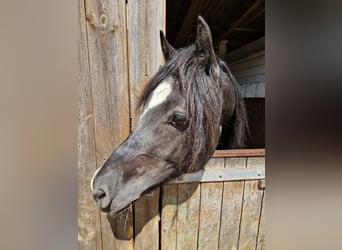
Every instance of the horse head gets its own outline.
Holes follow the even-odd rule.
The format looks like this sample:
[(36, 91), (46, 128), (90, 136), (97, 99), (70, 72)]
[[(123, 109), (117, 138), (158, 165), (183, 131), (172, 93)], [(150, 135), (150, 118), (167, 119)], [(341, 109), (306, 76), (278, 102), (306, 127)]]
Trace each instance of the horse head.
[(225, 126), (235, 130), (236, 138), (243, 134), (243, 124), (234, 124), (243, 120), (236, 119), (238, 113), (243, 113), (244, 109), (238, 110), (241, 97), (237, 89), (232, 82), (232, 77), (227, 67), (215, 54), (210, 30), (208, 25), (202, 17), (198, 17), (197, 28), (195, 43), (188, 47), (176, 50), (170, 45), (161, 31), (160, 36), (162, 49), (166, 63), (148, 82), (138, 102), (138, 108), (140, 116), (135, 128), (125, 141), (118, 146), (102, 166), (95, 173), (91, 182), (93, 197), (102, 211), (116, 214), (141, 196), (143, 192), (169, 178), (187, 172), (192, 172), (203, 168), (217, 147), (221, 132), (220, 126)]

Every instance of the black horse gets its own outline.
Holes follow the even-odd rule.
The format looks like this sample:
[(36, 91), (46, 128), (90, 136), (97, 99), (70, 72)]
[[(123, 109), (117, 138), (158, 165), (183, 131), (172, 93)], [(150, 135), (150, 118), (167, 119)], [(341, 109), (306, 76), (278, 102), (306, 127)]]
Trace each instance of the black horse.
[[(184, 173), (196, 171), (203, 168), (214, 152), (218, 145), (228, 148), (240, 148), (243, 144), (247, 123), (245, 107), (235, 79), (232, 75), (226, 64), (217, 57), (214, 52), (210, 30), (204, 19), (199, 16), (195, 44), (188, 47), (176, 50), (169, 44), (162, 32), (160, 33), (162, 49), (166, 63), (147, 84), (138, 102), (138, 108), (141, 113), (135, 129), (129, 136), (111, 155), (101, 168), (97, 169), (91, 182), (93, 196), (102, 211), (116, 214), (127, 206), (149, 188), (161, 183), (167, 179)], [(224, 142), (219, 143), (221, 133), (227, 137)]]

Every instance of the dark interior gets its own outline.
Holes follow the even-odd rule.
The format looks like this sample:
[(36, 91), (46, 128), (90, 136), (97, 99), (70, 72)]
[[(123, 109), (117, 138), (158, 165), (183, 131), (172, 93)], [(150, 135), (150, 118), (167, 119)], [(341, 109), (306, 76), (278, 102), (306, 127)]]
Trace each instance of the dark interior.
[[(238, 49), (252, 43), (259, 43), (258, 48), (265, 48), (264, 42), (265, 30), (265, 0), (218, 0), (214, 1), (198, 0), (166, 0), (166, 35), (169, 42), (176, 48), (184, 47), (190, 44), (194, 41), (196, 24), (198, 15), (202, 15), (211, 28), (213, 38), (213, 42), (216, 53), (229, 64), (231, 62), (239, 59), (240, 53), (236, 53)], [(265, 148), (265, 98), (244, 98), (247, 110), (249, 123), (250, 133), (247, 139), (245, 148)]]

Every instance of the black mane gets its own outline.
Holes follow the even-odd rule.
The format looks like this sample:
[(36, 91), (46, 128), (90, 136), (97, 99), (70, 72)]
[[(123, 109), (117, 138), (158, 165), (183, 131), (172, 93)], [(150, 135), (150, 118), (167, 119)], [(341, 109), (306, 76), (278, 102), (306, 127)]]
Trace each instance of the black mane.
[(186, 103), (186, 110), (190, 123), (187, 135), (184, 139), (186, 151), (183, 158), (180, 163), (180, 166), (189, 166), (186, 170), (182, 169), (183, 172), (190, 172), (198, 170), (198, 166), (202, 166), (212, 155), (217, 145), (218, 139), (220, 135), (218, 134), (221, 118), (221, 114), (223, 102), (220, 85), (220, 81), (229, 79), (234, 86), (236, 101), (235, 110), (229, 126), (230, 144), (230, 148), (240, 148), (243, 144), (245, 129), (247, 125), (246, 113), (243, 103), (243, 99), (239, 91), (237, 82), (224, 62), (219, 60), (221, 71), (219, 79), (214, 79), (206, 69), (203, 70), (203, 66), (194, 55), (195, 51), (195, 46), (193, 45), (186, 48), (181, 49), (163, 66), (159, 70), (146, 85), (138, 101), (137, 106), (138, 111), (143, 110), (148, 101), (149, 97), (155, 88), (165, 79), (171, 76), (176, 80), (180, 93), (184, 96)]

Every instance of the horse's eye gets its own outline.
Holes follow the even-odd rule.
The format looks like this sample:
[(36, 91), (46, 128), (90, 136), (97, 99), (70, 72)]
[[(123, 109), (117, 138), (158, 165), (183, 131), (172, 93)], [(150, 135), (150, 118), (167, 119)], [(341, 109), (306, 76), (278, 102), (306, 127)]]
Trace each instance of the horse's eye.
[(189, 122), (185, 114), (179, 112), (175, 112), (169, 117), (168, 122), (169, 124), (178, 129), (182, 131), (186, 130), (189, 125)]

